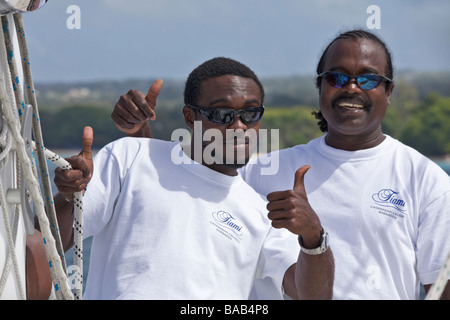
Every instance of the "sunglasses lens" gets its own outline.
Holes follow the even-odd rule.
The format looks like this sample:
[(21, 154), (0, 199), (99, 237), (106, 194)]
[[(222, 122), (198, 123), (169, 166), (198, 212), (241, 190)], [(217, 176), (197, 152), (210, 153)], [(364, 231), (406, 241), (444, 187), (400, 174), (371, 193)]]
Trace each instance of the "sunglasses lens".
[[(214, 123), (223, 124), (228, 124), (233, 122), (235, 117), (238, 113), (238, 111), (232, 109), (226, 108), (212, 108), (208, 109), (202, 109), (201, 111), (204, 116), (210, 121)], [(250, 108), (242, 110), (239, 113), (243, 122), (248, 123), (256, 122), (260, 120), (264, 111), (264, 107), (257, 107), (253, 108)]]
[(258, 107), (254, 108), (250, 108), (241, 112), (241, 116), (243, 120), (244, 123), (249, 123), (256, 122), (260, 120), (263, 114), (264, 110), (262, 107)]
[(210, 121), (214, 123), (223, 124), (227, 124), (232, 122), (234, 118), (234, 114), (230, 109), (220, 108), (212, 108), (210, 109), (204, 109), (203, 113), (207, 118)]
[[(382, 80), (381, 76), (369, 74), (354, 76), (356, 78), (357, 84), (361, 89), (368, 90), (373, 89), (379, 85)], [(329, 83), (329, 85), (335, 88), (341, 88), (347, 85), (352, 77), (345, 74), (340, 73), (336, 72), (329, 72), (324, 75), (325, 80)]]
[(349, 77), (344, 74), (331, 72), (327, 74), (325, 78), (328, 83), (332, 86), (336, 88), (341, 88), (346, 85), (349, 81)]
[(362, 75), (357, 77), (357, 82), (359, 87), (366, 90), (369, 90), (374, 88), (377, 87), (381, 80), (380, 77), (379, 77), (375, 75)]

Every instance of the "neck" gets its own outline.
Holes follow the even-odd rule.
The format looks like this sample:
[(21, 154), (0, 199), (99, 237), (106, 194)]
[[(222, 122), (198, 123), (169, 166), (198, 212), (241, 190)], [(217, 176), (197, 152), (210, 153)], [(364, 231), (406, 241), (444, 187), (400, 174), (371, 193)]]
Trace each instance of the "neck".
[(242, 166), (237, 166), (222, 164), (218, 164), (214, 163), (210, 164), (205, 163), (203, 155), (203, 148), (201, 149), (202, 154), (197, 154), (197, 157), (195, 152), (199, 152), (195, 149), (195, 145), (192, 140), (191, 142), (190, 149), (190, 155), (186, 154), (188, 156), (193, 160), (197, 162), (202, 164), (204, 166), (210, 168), (210, 169), (228, 176), (236, 176), (239, 174), (238, 173), (237, 169)]
[(353, 135), (337, 134), (329, 131), (325, 138), (325, 142), (330, 146), (334, 148), (349, 151), (354, 151), (372, 148), (382, 143), (385, 139), (385, 135), (380, 131), (375, 134), (371, 134), (366, 136), (357, 135)]

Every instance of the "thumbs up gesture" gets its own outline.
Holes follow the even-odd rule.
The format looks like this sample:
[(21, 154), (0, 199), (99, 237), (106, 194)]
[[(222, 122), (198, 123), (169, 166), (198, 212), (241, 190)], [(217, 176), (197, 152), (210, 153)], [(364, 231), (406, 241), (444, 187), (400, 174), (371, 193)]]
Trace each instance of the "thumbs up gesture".
[(157, 97), (159, 94), (163, 84), (162, 79), (157, 79), (151, 86), (148, 91), (147, 95), (146, 95), (138, 90), (130, 90), (125, 94), (120, 97), (111, 115), (113, 121), (117, 128), (128, 135), (137, 136), (142, 136), (151, 137), (150, 127), (147, 120), (155, 120), (156, 118), (155, 110)]
[(55, 168), (55, 175), (54, 182), (60, 193), (64, 195), (65, 198), (69, 200), (73, 199), (73, 193), (81, 191), (85, 189), (92, 176), (93, 170), (93, 160), (91, 148), (93, 141), (93, 128), (86, 126), (83, 131), (82, 144), (82, 151), (76, 156), (64, 159), (71, 164), (73, 170), (65, 170), (59, 167)]
[(315, 248), (320, 245), (322, 227), (319, 218), (310, 205), (306, 193), (304, 183), (304, 176), (311, 167), (306, 165), (296, 170), (293, 189), (291, 190), (273, 192), (267, 195), (268, 205), (267, 203), (268, 217), (272, 222), (273, 228), (284, 228), (297, 235), (302, 235), (302, 239), (303, 245), (307, 248)]

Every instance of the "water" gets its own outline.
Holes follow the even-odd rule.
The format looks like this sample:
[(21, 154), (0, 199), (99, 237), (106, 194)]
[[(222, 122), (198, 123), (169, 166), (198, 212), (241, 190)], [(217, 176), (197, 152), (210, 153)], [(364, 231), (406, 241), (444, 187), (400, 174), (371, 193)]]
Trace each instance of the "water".
[(443, 160), (434, 160), (446, 173), (450, 175), (450, 160), (445, 161)]

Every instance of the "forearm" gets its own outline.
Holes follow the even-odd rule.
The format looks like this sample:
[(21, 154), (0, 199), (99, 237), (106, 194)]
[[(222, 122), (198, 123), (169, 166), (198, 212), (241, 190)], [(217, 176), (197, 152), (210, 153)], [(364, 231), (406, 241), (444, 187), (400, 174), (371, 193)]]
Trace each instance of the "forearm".
[(72, 200), (72, 202), (68, 202), (61, 193), (57, 193), (54, 197), (55, 206), (58, 222), (58, 226), (60, 231), (60, 235), (64, 250), (65, 251), (69, 250), (73, 244), (73, 227), (74, 219), (73, 212), (74, 204)]
[(300, 252), (297, 263), (297, 266), (295, 270), (295, 282), (298, 299), (307, 300), (320, 300), (331, 299), (333, 295), (334, 271), (334, 258), (330, 247), (326, 252), (318, 255), (310, 255), (303, 252)]

